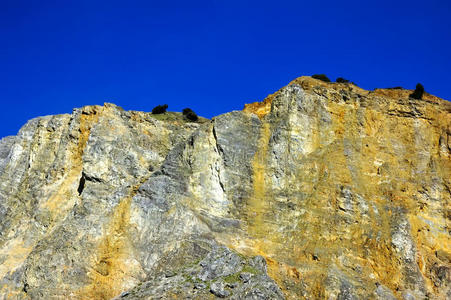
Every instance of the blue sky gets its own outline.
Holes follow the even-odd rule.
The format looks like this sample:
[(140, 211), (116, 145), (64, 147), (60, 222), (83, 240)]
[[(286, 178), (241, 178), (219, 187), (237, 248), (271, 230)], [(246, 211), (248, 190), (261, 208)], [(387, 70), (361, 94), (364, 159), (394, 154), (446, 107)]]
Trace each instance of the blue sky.
[(242, 109), (244, 103), (259, 101), (298, 76), (325, 73), (332, 79), (342, 75), (366, 89), (395, 86), (413, 88), (418, 81), (424, 84), (426, 91), (446, 99), (451, 99), (451, 1), (221, 1), (217, 0), (203, 1), (45, 1), (0, 0), (0, 137), (15, 134), (28, 119), (43, 115), (71, 112), (74, 107), (112, 102), (127, 109), (149, 111), (158, 104), (168, 103), (169, 110), (178, 111), (189, 106), (200, 115), (210, 117), (233, 110)]

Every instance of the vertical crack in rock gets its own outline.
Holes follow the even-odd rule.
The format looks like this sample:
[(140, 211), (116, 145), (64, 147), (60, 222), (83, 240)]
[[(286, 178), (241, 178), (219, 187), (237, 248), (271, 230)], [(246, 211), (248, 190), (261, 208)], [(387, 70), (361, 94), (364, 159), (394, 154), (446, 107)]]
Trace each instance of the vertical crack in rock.
[(227, 197), (226, 191), (224, 185), (224, 184), (221, 177), (221, 171), (220, 166), (216, 164), (213, 168), (214, 168), (218, 178), (218, 182), (221, 188), (223, 195), (223, 197)]
[[(213, 123), (212, 128), (212, 133), (214, 138), (215, 146), (217, 152), (223, 163), (224, 160), (223, 153), (223, 152), (218, 143), (218, 139), (217, 134), (215, 129), (215, 125)], [(219, 166), (216, 166), (215, 169), (217, 173), (219, 183), (221, 188), (224, 195), (225, 198), (226, 196), (226, 192), (223, 181), (221, 177), (220, 170)]]
[[(76, 197), (75, 196), (77, 184), (82, 170), (82, 156), (88, 140), (92, 126), (98, 121), (99, 113), (99, 107), (86, 107), (87, 111), (81, 113), (78, 120), (79, 136), (76, 145), (71, 144), (67, 145), (70, 151), (69, 165), (65, 166), (69, 170), (55, 192), (47, 199), (41, 202), (39, 210), (48, 210), (48, 221), (45, 221), (45, 226), (48, 227), (46, 233), (50, 232), (66, 214), (69, 209), (74, 205)], [(0, 266), (0, 280), (8, 273), (12, 273), (17, 268), (21, 266), (33, 249), (35, 244), (41, 236), (36, 234), (26, 241), (23, 235), (9, 241), (8, 245), (0, 250), (0, 257), (7, 257)], [(74, 149), (69, 148), (74, 147)]]
[(215, 146), (218, 153), (222, 158), (223, 152), (223, 151), (219, 145), (218, 143), (218, 139), (214, 123), (212, 126), (212, 132), (215, 142)]
[(84, 189), (86, 180), (85, 177), (85, 175), (82, 171), (82, 176), (80, 178), (79, 185), (77, 189), (77, 190), (79, 197), (82, 193)]
[[(185, 244), (187, 238), (200, 246), (220, 241), (244, 255), (262, 255), (267, 263), (267, 271), (285, 293), (286, 298), (345, 299), (448, 299), (451, 295), (450, 190), (451, 166), (450, 153), (451, 103), (427, 94), (422, 101), (411, 101), (408, 90), (385, 90), (365, 91), (352, 84), (326, 83), (304, 76), (259, 103), (247, 105), (243, 112), (234, 112), (220, 116), (211, 124), (186, 123), (181, 114), (169, 112), (160, 116), (139, 112), (127, 112), (110, 105), (77, 109), (70, 115), (40, 118), (29, 122), (15, 139), (13, 146), (0, 146), (0, 165), (4, 165), (0, 182), (0, 221), (2, 233), (0, 243), (0, 294), (18, 298), (52, 298), (107, 299), (126, 291), (127, 298), (135, 299), (147, 294), (205, 299), (212, 295), (209, 286), (193, 277), (208, 266), (198, 260), (199, 248)], [(214, 285), (232, 297), (268, 296), (249, 268), (244, 272), (235, 272)], [(212, 273), (219, 268), (236, 269), (229, 259), (220, 262), (215, 259), (207, 264)], [(156, 170), (135, 196), (140, 181), (148, 176), (150, 168)], [(239, 286), (249, 283), (253, 290), (242, 291)], [(199, 128), (194, 141), (188, 138)]]
[(70, 160), (73, 165), (69, 167), (69, 171), (59, 188), (43, 205), (44, 208), (48, 209), (51, 214), (53, 219), (61, 217), (69, 208), (73, 207), (75, 199), (74, 195), (76, 183), (80, 183), (78, 179), (82, 176), (83, 164), (83, 154), (85, 149), (93, 126), (98, 122), (100, 114), (102, 113), (103, 109), (102, 107), (84, 107), (80, 115), (79, 124), (79, 133), (78, 142), (76, 145), (75, 149), (72, 149)]

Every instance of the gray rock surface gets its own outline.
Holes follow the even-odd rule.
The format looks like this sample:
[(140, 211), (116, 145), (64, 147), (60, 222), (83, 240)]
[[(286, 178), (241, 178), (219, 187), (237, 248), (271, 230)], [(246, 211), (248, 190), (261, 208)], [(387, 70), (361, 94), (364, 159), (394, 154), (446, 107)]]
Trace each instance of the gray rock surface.
[[(277, 285), (266, 273), (259, 269), (253, 267), (255, 258), (260, 260), (262, 264), (267, 264), (261, 257), (247, 258), (232, 251), (226, 247), (213, 244), (203, 243), (205, 248), (194, 250), (197, 253), (205, 253), (200, 256), (200, 260), (190, 261), (188, 264), (179, 269), (171, 271), (171, 276), (163, 275), (154, 276), (153, 278), (124, 293), (115, 299), (167, 299), (173, 297), (181, 299), (209, 299), (217, 297), (219, 298), (240, 299), (284, 299), (284, 295)], [(242, 280), (242, 274), (247, 274), (247, 280)], [(197, 248), (202, 243), (194, 242)]]
[(310, 78), (300, 78), (267, 98), (264, 102), (246, 105), (246, 109), (190, 123), (179, 113), (153, 114), (123, 110), (112, 104), (75, 109), (72, 114), (42, 117), (30, 120), (16, 136), (0, 139), (0, 299), (166, 299), (175, 298), (213, 299), (220, 296), (229, 299), (392, 299), (413, 298), (446, 299), (451, 293), (450, 213), (451, 189), (451, 104), (428, 94), (420, 101), (407, 98), (410, 91), (398, 90), (365, 91), (351, 84), (324, 83)]

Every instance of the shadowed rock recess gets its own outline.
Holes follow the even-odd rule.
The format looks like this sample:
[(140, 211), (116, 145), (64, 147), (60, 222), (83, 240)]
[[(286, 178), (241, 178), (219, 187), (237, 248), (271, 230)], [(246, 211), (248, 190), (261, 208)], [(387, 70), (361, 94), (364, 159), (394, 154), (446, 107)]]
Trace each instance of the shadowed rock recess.
[(157, 116), (148, 113), (123, 110), (115, 105), (87, 106), (68, 114), (36, 118), (28, 122), (17, 135), (0, 139), (0, 299), (343, 299), (451, 299), (451, 103), (425, 93), (422, 100), (410, 99), (411, 90), (391, 89), (363, 90), (350, 83), (327, 83), (308, 77), (300, 77), (259, 103), (248, 104), (243, 111), (233, 111), (208, 120), (189, 122), (179, 113), (168, 112)]

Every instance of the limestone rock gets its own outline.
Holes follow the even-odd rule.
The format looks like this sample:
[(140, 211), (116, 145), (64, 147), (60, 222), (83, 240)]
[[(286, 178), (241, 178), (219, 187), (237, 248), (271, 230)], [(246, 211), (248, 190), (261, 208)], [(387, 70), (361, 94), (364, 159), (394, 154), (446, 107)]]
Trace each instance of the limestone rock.
[[(155, 275), (149, 280), (122, 294), (115, 299), (157, 299), (155, 298), (167, 299), (173, 297), (181, 299), (208, 299), (217, 297), (219, 298), (242, 299), (284, 299), (283, 293), (276, 284), (266, 273), (252, 266), (255, 258), (251, 258), (247, 259), (232, 251), (226, 247), (207, 242), (193, 241), (192, 247), (183, 247), (186, 249), (193, 249), (184, 253), (184, 256), (199, 255), (201, 259), (189, 259), (189, 263), (171, 272), (171, 276)], [(240, 280), (242, 274), (249, 274), (248, 280), (244, 281)], [(242, 270), (248, 271), (241, 274)], [(257, 294), (259, 298), (254, 298)]]
[(451, 295), (451, 103), (428, 94), (421, 100), (409, 99), (409, 90), (385, 90), (365, 91), (352, 84), (328, 83), (302, 76), (259, 103), (246, 104), (245, 109), (190, 123), (179, 113), (153, 114), (123, 110), (112, 104), (75, 109), (72, 114), (43, 117), (29, 121), (16, 136), (0, 139), (0, 298), (35, 299), (158, 299), (177, 298), (212, 299), (219, 296), (234, 299), (445, 299)]

